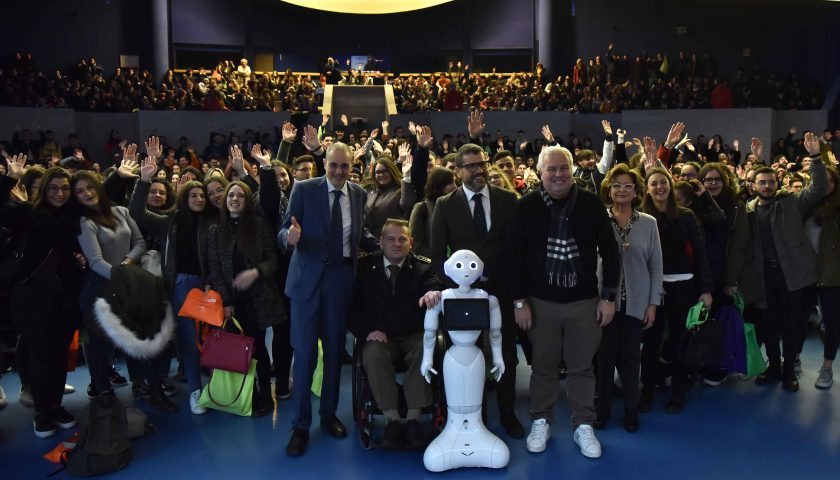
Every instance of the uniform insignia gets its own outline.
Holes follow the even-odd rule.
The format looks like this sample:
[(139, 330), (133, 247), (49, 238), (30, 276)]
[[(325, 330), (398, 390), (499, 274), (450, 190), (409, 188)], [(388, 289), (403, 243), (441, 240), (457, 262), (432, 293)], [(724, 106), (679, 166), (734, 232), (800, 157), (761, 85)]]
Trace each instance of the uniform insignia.
[(431, 264), (431, 259), (427, 257), (419, 255), (415, 255), (415, 258), (421, 262), (428, 264)]

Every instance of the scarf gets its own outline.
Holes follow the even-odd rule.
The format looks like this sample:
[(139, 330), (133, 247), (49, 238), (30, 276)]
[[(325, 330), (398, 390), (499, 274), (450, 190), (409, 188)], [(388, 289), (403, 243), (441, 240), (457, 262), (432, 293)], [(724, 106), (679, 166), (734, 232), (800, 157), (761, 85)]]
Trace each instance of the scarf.
[(577, 193), (577, 186), (573, 185), (564, 205), (560, 206), (556, 201), (549, 196), (540, 183), (539, 192), (550, 212), (550, 221), (546, 249), (546, 262), (545, 271), (547, 279), (549, 285), (567, 288), (573, 288), (577, 286), (578, 280), (578, 274), (581, 270), (581, 260), (576, 241), (569, 230), (569, 218), (574, 209)]

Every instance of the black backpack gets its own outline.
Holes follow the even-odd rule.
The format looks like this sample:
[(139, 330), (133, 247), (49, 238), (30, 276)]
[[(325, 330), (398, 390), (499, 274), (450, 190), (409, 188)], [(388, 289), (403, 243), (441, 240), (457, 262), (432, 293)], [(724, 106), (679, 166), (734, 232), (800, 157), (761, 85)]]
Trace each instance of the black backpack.
[(75, 448), (68, 454), (65, 465), (67, 473), (72, 476), (88, 477), (120, 470), (129, 464), (132, 459), (128, 434), (126, 408), (115, 395), (101, 395), (91, 401), (89, 409), (90, 420), (88, 427), (82, 430)]

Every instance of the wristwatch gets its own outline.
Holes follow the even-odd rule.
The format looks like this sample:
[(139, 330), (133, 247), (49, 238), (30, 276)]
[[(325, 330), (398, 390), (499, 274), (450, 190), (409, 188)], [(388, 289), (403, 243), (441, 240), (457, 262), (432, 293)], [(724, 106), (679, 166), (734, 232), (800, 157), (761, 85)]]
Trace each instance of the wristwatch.
[(616, 294), (612, 294), (602, 293), (601, 296), (601, 300), (603, 301), (610, 302), (614, 302), (616, 298)]
[(526, 304), (525, 299), (522, 299), (514, 301), (514, 305), (515, 309), (523, 309), (525, 305)]

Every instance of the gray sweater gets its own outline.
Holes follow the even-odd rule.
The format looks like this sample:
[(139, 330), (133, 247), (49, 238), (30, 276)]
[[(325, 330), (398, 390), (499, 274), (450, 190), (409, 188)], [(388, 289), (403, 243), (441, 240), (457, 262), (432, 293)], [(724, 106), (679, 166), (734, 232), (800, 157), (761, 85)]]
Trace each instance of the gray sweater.
[[(663, 268), (661, 248), (657, 225), (655, 218), (647, 214), (639, 212), (639, 216), (633, 225), (628, 238), (630, 246), (628, 250), (623, 249), (621, 238), (613, 227), (622, 260), (622, 266), (619, 286), (622, 281), (625, 285), (627, 300), (625, 310), (625, 314), (642, 320), (646, 309), (650, 305), (661, 305), (664, 291), (662, 286)], [(616, 309), (621, 308), (621, 295), (617, 295)]]
[(138, 264), (141, 257), (146, 251), (146, 244), (137, 225), (125, 207), (113, 206), (112, 211), (117, 220), (117, 225), (114, 230), (101, 226), (89, 218), (82, 217), (80, 221), (81, 232), (78, 236), (78, 240), (89, 267), (96, 273), (105, 278), (110, 280), (112, 266), (119, 265), (127, 257), (132, 259)]

